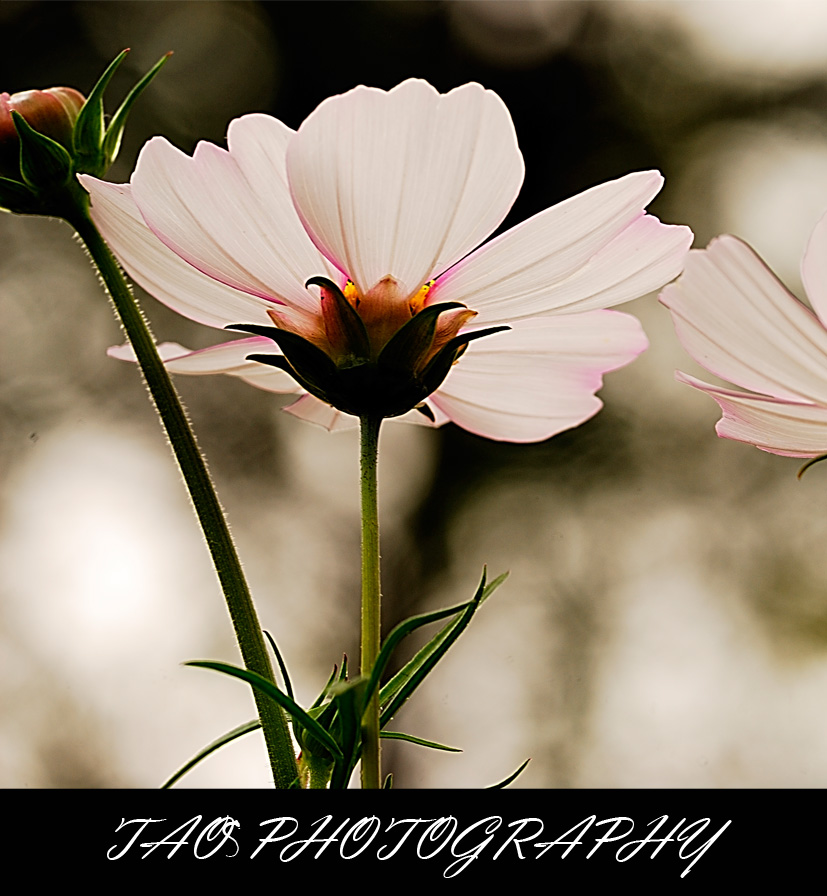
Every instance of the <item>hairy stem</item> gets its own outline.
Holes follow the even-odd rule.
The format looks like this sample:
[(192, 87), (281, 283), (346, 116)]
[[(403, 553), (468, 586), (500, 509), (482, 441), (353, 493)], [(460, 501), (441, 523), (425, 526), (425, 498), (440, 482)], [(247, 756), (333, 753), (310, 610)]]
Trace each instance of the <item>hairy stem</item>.
[[(361, 506), (362, 525), (361, 532), (361, 570), (362, 592), (361, 628), (361, 674), (368, 678), (379, 654), (381, 631), (381, 606), (377, 476), (378, 442), (381, 418), (365, 416), (361, 419), (360, 434)], [(361, 782), (364, 789), (381, 788), (379, 700), (378, 687), (365, 710), (362, 722)]]
[[(159, 356), (145, 319), (116, 261), (91, 220), (84, 196), (64, 217), (84, 242), (99, 272), (137, 358), (140, 368), (177, 460), (195, 509), (222, 588), (245, 666), (270, 680), (275, 681), (254, 604), (225, 518), (204, 460), (199, 450), (178, 395)], [(254, 693), (276, 787), (283, 788), (293, 787), (298, 775), (294, 749), (285, 712), (275, 703), (254, 689)]]

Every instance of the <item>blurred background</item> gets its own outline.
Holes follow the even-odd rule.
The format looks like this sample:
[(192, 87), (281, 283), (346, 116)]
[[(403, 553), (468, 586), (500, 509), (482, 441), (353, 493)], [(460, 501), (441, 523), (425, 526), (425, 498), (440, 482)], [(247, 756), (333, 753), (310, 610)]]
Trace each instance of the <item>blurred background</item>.
[[(642, 320), (652, 346), (634, 365), (606, 377), (603, 412), (580, 428), (530, 446), (488, 442), (450, 425), (438, 431), (388, 423), (383, 431), (380, 478), (386, 631), (404, 616), (468, 599), (483, 569), (512, 574), (392, 727), (463, 748), (463, 754), (438, 753), (407, 744), (385, 746), (385, 764), (399, 787), (485, 786), (532, 758), (517, 787), (806, 787), (827, 785), (827, 465), (796, 481), (798, 463), (715, 437), (716, 404), (673, 379), (674, 369), (700, 373), (675, 340), (668, 312), (651, 295), (624, 307)], [(127, 180), (142, 142), (159, 133), (190, 153), (198, 139), (222, 142), (230, 119), (265, 110), (295, 129), (322, 99), (362, 83), (387, 89), (414, 75), (445, 91), (473, 79), (500, 94), (513, 116), (527, 171), (523, 190), (503, 229), (585, 188), (637, 169), (659, 168), (667, 184), (650, 209), (664, 221), (691, 225), (699, 247), (721, 232), (734, 232), (752, 244), (794, 292), (802, 296), (798, 266), (808, 233), (827, 206), (827, 6), (820, 0), (439, 2), (5, 2), (0, 7), (0, 90), (69, 85), (87, 92), (120, 49), (133, 49), (108, 90), (111, 107), (163, 53), (175, 54), (132, 113), (123, 151), (108, 179)], [(181, 665), (187, 659), (238, 661), (231, 626), (183, 486), (135, 368), (104, 356), (122, 336), (83, 252), (62, 223), (1, 215), (0, 240), (0, 787), (155, 787), (202, 746), (254, 714), (245, 685)], [(330, 434), (279, 412), (280, 399), (223, 376), (177, 380), (233, 527), (263, 621), (287, 659), (300, 702), (311, 703), (343, 653), (358, 658), (358, 498), (356, 433)], [(269, 773), (261, 740), (253, 734), (207, 761), (178, 786), (266, 787)], [(196, 347), (219, 341), (217, 334), (175, 315), (138, 291), (157, 337)]]

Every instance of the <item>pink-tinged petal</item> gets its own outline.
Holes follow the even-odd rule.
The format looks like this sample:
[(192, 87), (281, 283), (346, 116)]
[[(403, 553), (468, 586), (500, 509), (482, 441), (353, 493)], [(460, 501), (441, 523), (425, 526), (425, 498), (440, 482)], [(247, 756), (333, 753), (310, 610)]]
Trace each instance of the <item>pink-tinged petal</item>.
[(502, 223), (522, 184), (524, 169), (510, 115), (498, 96), (476, 84), (467, 84), (442, 96), (423, 80), (408, 80), (388, 92), (363, 86), (324, 101), (302, 124), (287, 151), (287, 170), (292, 195), (302, 221), (317, 246), (365, 292), (389, 274), (412, 290), (468, 253)]
[(148, 226), (171, 250), (198, 269), (218, 281), (261, 298), (280, 300), (294, 307), (310, 309), (316, 304), (304, 287), (306, 280), (315, 275), (338, 276), (309, 241), (293, 208), (285, 177), (284, 156), (292, 131), (271, 116), (255, 114), (233, 121), (228, 132), (229, 151), (209, 143), (199, 143), (192, 158), (175, 148), (163, 138), (155, 137), (143, 147), (131, 181), (133, 198)]
[(432, 420), (427, 416), (415, 409), (397, 417), (387, 418), (387, 422), (396, 422), (426, 426), (432, 428), (438, 428), (450, 422), (450, 417), (433, 404), (429, 397), (427, 404), (434, 419)]
[(88, 175), (81, 175), (80, 179), (92, 198), (91, 212), (94, 222), (130, 277), (153, 296), (176, 312), (200, 323), (219, 328), (231, 323), (268, 322), (265, 309), (273, 303), (249, 295), (220, 283), (197, 270), (170, 250), (148, 229), (131, 197), (131, 187), (98, 180)]
[(801, 277), (808, 299), (823, 325), (827, 326), (827, 213), (817, 223), (810, 237), (802, 259), (801, 268)]
[[(293, 378), (280, 369), (246, 359), (249, 354), (280, 354), (273, 342), (265, 337), (251, 337), (193, 351), (175, 343), (167, 342), (157, 346), (159, 354), (169, 372), (174, 374), (197, 375), (225, 374), (238, 377), (259, 388), (278, 393), (295, 393), (303, 391)], [(107, 355), (120, 360), (135, 361), (136, 357), (132, 347), (129, 343), (107, 349)]]
[(319, 425), (330, 431), (343, 431), (355, 429), (359, 424), (359, 419), (354, 416), (341, 412), (311, 395), (305, 394), (294, 403), (282, 409), (283, 410), (305, 421)]
[(250, 362), (250, 366), (233, 371), (226, 371), (227, 375), (235, 376), (245, 382), (262, 390), (282, 394), (291, 394), (304, 392), (302, 388), (289, 375), (275, 367), (254, 362)]
[(717, 376), (750, 390), (779, 398), (827, 403), (827, 333), (813, 314), (792, 296), (752, 249), (735, 237), (721, 236), (712, 241), (707, 249), (690, 251), (683, 275), (661, 292), (661, 301), (671, 312), (678, 337), (687, 352), (699, 363)]
[(429, 403), (437, 407), (461, 427), (488, 438), (518, 442), (538, 441), (580, 424), (595, 414), (603, 405), (594, 393), (602, 386), (602, 374), (628, 364), (647, 347), (647, 341), (639, 322), (629, 315), (611, 311), (594, 311), (517, 322), (513, 329), (485, 337), (471, 344)]
[(441, 277), (429, 296), (429, 301), (459, 301), (479, 312), (479, 323), (494, 324), (560, 311), (585, 311), (608, 307), (657, 289), (680, 272), (693, 235), (687, 227), (665, 225), (643, 211), (646, 205), (659, 192), (664, 180), (657, 171), (635, 173), (593, 188), (540, 213), (484, 245)]
[(813, 457), (827, 453), (827, 408), (765, 396), (754, 395), (715, 386), (679, 372), (676, 379), (709, 394), (720, 406), (723, 416), (716, 426), (716, 430), (721, 437), (748, 443), (770, 453), (793, 457)]
[[(301, 419), (321, 426), (331, 431), (340, 431), (356, 429), (360, 425), (357, 417), (341, 412), (323, 402), (311, 395), (306, 394), (283, 410)], [(396, 417), (387, 418), (386, 422), (398, 422), (437, 427), (449, 422), (449, 417), (437, 408), (431, 408), (435, 419), (432, 421), (418, 411), (413, 410), (403, 415)]]

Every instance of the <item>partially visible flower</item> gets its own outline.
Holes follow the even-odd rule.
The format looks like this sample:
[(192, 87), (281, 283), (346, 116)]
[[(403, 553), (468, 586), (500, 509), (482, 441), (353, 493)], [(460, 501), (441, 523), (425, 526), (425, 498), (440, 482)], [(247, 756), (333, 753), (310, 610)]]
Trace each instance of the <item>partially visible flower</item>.
[[(511, 441), (536, 441), (583, 422), (602, 406), (595, 394), (605, 372), (627, 364), (647, 346), (636, 319), (603, 309), (654, 290), (679, 273), (692, 236), (688, 228), (663, 225), (644, 211), (664, 181), (658, 172), (640, 172), (600, 186), (549, 209), (474, 250), (503, 221), (523, 182), (523, 164), (508, 111), (498, 96), (472, 83), (441, 96), (424, 81), (409, 80), (388, 92), (362, 87), (324, 101), (296, 133), (268, 115), (247, 115), (230, 123), (227, 151), (202, 142), (191, 158), (157, 137), (144, 146), (129, 186), (81, 177), (92, 198), (92, 217), (132, 278), (177, 312), (206, 325), (247, 330), (257, 335), (196, 352), (166, 344), (160, 349), (172, 373), (230, 373), (268, 390), (302, 394), (287, 410), (331, 429), (349, 427), (361, 415), (398, 416), (438, 425), (450, 420), (479, 435)], [(110, 354), (130, 357), (124, 347)]]
[(85, 101), (85, 97), (75, 89), (66, 87), (56, 87), (43, 90), (28, 90), (12, 94), (0, 93), (0, 176), (17, 179), (20, 175), (20, 139), (11, 114), (16, 111), (36, 131), (50, 138), (68, 150), (72, 149), (72, 133), (79, 112)]
[(750, 391), (744, 392), (709, 384), (679, 371), (676, 378), (710, 395), (719, 405), (724, 415), (715, 428), (720, 436), (752, 444), (766, 452), (795, 457), (815, 457), (827, 452), (827, 214), (816, 225), (802, 258), (801, 276), (812, 311), (792, 295), (751, 248), (734, 236), (719, 236), (704, 250), (691, 251), (681, 278), (664, 289), (659, 299), (671, 312), (678, 337), (686, 350), (698, 363), (717, 376)]

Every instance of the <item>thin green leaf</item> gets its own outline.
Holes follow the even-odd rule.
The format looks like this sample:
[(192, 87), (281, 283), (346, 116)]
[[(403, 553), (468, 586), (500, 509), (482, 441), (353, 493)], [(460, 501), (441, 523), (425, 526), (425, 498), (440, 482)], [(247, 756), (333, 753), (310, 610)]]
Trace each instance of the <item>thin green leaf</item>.
[(111, 120), (103, 139), (103, 152), (107, 165), (114, 161), (118, 153), (122, 136), (128, 115), (134, 103), (160, 70), (172, 53), (170, 52), (163, 56), (143, 78), (132, 88)]
[(258, 689), (276, 702), (296, 721), (302, 725), (322, 742), (337, 756), (341, 756), (341, 750), (332, 737), (315, 719), (270, 681), (255, 672), (223, 663), (211, 661), (189, 661), (185, 665), (210, 669), (242, 679)]
[(474, 598), (458, 618), (449, 623), (426, 645), (417, 654), (380, 692), (380, 702), (384, 705), (386, 700), (395, 694), (382, 711), (380, 718), (380, 728), (386, 724), (413, 693), (467, 626), (476, 611), (481, 605), (507, 577), (509, 573), (505, 573), (486, 586), (485, 582), (486, 577), (485, 570)]
[(382, 789), (386, 789), (388, 790), (392, 789), (393, 783), (393, 774), (388, 774), (383, 784)]
[(530, 758), (524, 761), (515, 772), (502, 781), (494, 785), (491, 785), (484, 789), (503, 789), (515, 780), (522, 772), (526, 767), (530, 761)]
[(328, 696), (331, 688), (339, 679), (337, 679), (337, 667), (335, 664), (332, 671), (324, 687), (310, 708), (315, 709), (322, 706), (323, 702)]
[(223, 746), (240, 737), (261, 727), (260, 721), (255, 720), (240, 725), (216, 740), (200, 751), (174, 774), (162, 785), (160, 789), (169, 789), (182, 777), (203, 759)]
[[(447, 624), (426, 644), (416, 653), (414, 657), (387, 682), (380, 690), (380, 704), (385, 705), (402, 690), (418, 669), (428, 658), (446, 639), (459, 622), (461, 617), (457, 617)], [(470, 603), (466, 605), (466, 609), (474, 605)]]
[(404, 638), (420, 627), (447, 617), (458, 614), (467, 609), (473, 602), (473, 600), (452, 607), (415, 616), (403, 621), (396, 626), (385, 640), (372, 670), (367, 689), (365, 699), (369, 700), (376, 688), (390, 660), (392, 653)]
[(265, 630), (264, 633), (270, 644), (278, 663), (285, 687), (285, 691), (291, 699), (295, 699), (291, 681), (288, 672), (286, 665), (275, 641), (268, 631)]
[(94, 167), (99, 163), (104, 132), (103, 94), (115, 72), (130, 51), (126, 48), (111, 63), (93, 88), (79, 113), (73, 129), (73, 144), (78, 170), (85, 171), (88, 163)]
[(381, 731), (380, 738), (403, 740), (409, 742), (434, 749), (452, 752), (462, 752), (461, 748), (456, 748), (430, 741), (407, 734), (399, 732)]
[(344, 760), (336, 763), (331, 780), (331, 789), (345, 788), (361, 753), (361, 722), (364, 706), (363, 694), (366, 683), (365, 679), (359, 678), (333, 691), (332, 703), (336, 709), (336, 715), (330, 727), (336, 732), (336, 738), (341, 747)]
[[(460, 617), (448, 623), (425, 645), (420, 650), (415, 657), (388, 682), (383, 686), (380, 692), (380, 701), (385, 704), (405, 683), (416, 670), (418, 661), (423, 661), (434, 650), (438, 648), (441, 643), (451, 632), (460, 621)], [(480, 606), (507, 577), (508, 573), (503, 574), (490, 584), (485, 585), (486, 570), (484, 570), (481, 582), (472, 600), (440, 612), (442, 616), (467, 612), (471, 608)], [(389, 635), (388, 642), (394, 637), (397, 631), (408, 623), (402, 623)], [(409, 622), (413, 622), (424, 617), (413, 617)]]

